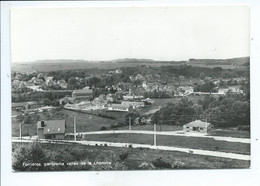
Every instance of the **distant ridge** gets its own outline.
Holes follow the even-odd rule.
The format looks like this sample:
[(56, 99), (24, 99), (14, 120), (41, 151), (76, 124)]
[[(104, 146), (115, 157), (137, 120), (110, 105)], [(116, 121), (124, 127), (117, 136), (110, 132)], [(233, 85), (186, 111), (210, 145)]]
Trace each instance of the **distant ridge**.
[(189, 59), (188, 63), (197, 64), (203, 64), (218, 65), (222, 64), (223, 65), (237, 65), (237, 66), (249, 63), (250, 61), (250, 57), (242, 57), (238, 58), (222, 59), (192, 59), (194, 58)]
[(117, 63), (151, 63), (155, 62), (166, 63), (174, 63), (179, 64), (177, 63), (183, 64), (187, 63), (188, 64), (208, 64), (212, 65), (216, 64), (231, 65), (231, 64), (238, 65), (242, 65), (250, 62), (250, 57), (240, 57), (238, 58), (218, 59), (200, 59), (190, 58), (189, 60), (185, 61), (186, 60), (178, 61), (171, 60), (169, 61), (158, 60), (148, 59), (126, 58), (111, 60), (100, 60), (92, 61), (84, 60), (56, 59), (52, 60), (52, 59), (43, 60), (39, 60), (27, 62), (12, 62), (13, 64), (32, 63), (85, 63), (83, 62), (90, 63), (95, 63), (99, 62), (106, 63), (104, 62)]

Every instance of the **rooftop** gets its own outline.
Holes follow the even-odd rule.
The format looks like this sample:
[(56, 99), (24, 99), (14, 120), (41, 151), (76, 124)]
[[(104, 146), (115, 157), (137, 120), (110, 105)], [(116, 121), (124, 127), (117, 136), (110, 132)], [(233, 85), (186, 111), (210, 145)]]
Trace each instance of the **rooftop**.
[(37, 124), (37, 129), (40, 128), (44, 128), (43, 134), (50, 134), (65, 133), (65, 127), (66, 129), (65, 120), (47, 120), (49, 121), (44, 121), (44, 127), (41, 127), (41, 121), (38, 121)]

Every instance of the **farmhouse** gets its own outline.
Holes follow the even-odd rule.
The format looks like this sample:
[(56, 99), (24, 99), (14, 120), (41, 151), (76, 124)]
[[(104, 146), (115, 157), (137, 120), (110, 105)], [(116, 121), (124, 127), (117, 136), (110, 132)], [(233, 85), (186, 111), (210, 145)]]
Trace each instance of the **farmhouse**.
[(132, 106), (126, 105), (116, 104), (112, 104), (108, 106), (108, 110), (111, 111), (120, 111), (127, 112), (132, 110), (134, 108)]
[(66, 124), (65, 120), (50, 120), (48, 121), (38, 121), (37, 124), (37, 129), (38, 139), (54, 139), (59, 140), (64, 139), (65, 135)]
[(196, 120), (187, 124), (183, 125), (183, 132), (193, 132), (206, 133), (210, 131), (212, 128), (213, 130), (213, 125), (209, 123), (201, 121), (202, 120)]

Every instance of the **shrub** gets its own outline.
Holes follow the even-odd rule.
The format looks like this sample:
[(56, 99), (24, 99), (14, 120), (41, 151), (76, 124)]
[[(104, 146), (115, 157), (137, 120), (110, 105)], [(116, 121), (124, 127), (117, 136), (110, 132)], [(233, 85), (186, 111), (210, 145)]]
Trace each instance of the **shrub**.
[(154, 165), (150, 163), (145, 162), (141, 164), (138, 166), (138, 168), (147, 170), (151, 170), (155, 169), (155, 166)]
[(172, 168), (179, 169), (185, 168), (185, 163), (184, 163), (180, 161), (177, 161), (173, 163)]
[(132, 145), (127, 146), (130, 148), (132, 148)]
[(103, 126), (99, 129), (102, 130), (107, 130), (107, 128)]
[(128, 152), (125, 152), (121, 154), (120, 153), (119, 157), (123, 162), (126, 158), (127, 160), (128, 154)]
[(104, 146), (107, 146), (107, 144), (104, 144)]
[(171, 164), (170, 163), (163, 160), (162, 160), (161, 156), (160, 158), (158, 158), (152, 162), (155, 167), (160, 168), (172, 168)]

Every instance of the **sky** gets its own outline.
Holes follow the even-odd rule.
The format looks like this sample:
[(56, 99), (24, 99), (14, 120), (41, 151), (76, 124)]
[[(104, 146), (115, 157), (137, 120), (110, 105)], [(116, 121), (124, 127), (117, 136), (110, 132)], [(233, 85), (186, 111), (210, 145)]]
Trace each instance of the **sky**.
[(96, 61), (103, 60), (110, 60), (126, 58), (153, 59), (154, 60), (186, 60), (190, 58), (197, 58), (202, 59), (209, 58), (220, 59), (249, 56), (249, 8), (245, 6), (214, 6), (210, 7), (204, 6), (173, 6), (169, 7), (95, 7), (73, 8), (13, 8), (11, 11), (11, 62), (28, 62), (38, 60), (45, 60), (66, 59)]

